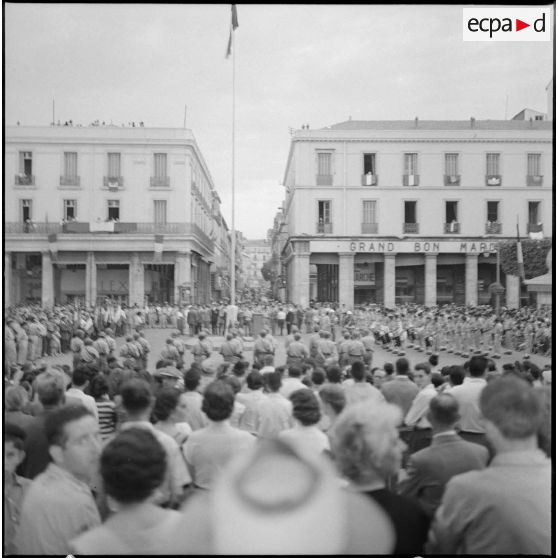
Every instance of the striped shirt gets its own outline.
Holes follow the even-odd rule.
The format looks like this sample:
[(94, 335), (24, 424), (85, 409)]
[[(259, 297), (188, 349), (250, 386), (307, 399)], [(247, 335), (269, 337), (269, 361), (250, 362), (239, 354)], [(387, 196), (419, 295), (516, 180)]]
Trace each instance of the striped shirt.
[(103, 441), (107, 439), (115, 433), (116, 429), (116, 419), (115, 402), (109, 400), (96, 401), (98, 413), (101, 437)]

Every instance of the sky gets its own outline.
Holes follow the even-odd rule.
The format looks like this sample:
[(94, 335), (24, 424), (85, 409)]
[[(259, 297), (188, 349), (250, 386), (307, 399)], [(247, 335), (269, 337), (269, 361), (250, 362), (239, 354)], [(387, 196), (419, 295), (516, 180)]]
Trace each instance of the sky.
[[(236, 101), (235, 120), (235, 227), (249, 239), (264, 238), (284, 197), (282, 182), (291, 140), (289, 128), (321, 128), (347, 120), (456, 119), (508, 119), (526, 107), (546, 112), (546, 87), (554, 73), (553, 42), (464, 42), (462, 36), (462, 6), (426, 5), (238, 5), (237, 9), (239, 26), (235, 32)], [(186, 106), (186, 127), (192, 130), (221, 199), (223, 216), (231, 227), (233, 76), (233, 58), (225, 59), (231, 18), (230, 4), (5, 4), (5, 37), (5, 124), (49, 125), (52, 119), (52, 102), (55, 98), (56, 119), (87, 125), (94, 120), (121, 123), (144, 121), (146, 127), (183, 127)]]

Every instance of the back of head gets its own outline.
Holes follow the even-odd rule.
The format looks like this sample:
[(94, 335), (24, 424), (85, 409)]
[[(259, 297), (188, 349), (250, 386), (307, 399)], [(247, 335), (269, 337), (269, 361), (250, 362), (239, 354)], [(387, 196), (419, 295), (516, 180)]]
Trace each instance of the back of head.
[(301, 376), (301, 369), (297, 366), (290, 366), (288, 369), (288, 373), (289, 377), (298, 378)]
[(122, 404), (127, 411), (133, 414), (148, 410), (152, 404), (153, 399), (151, 387), (145, 380), (137, 379), (132, 379), (123, 383), (120, 389), (120, 394), (122, 398)]
[(273, 355), (265, 355), (263, 359), (264, 366), (273, 366), (274, 359)]
[(11, 386), (6, 389), (5, 394), (5, 399), (6, 411), (20, 411), (23, 409), (24, 405), (27, 400), (27, 393), (24, 388), (18, 385), (19, 386)]
[(385, 364), (384, 362), (383, 368), (387, 375), (392, 375), (394, 372), (394, 367), (392, 363), (388, 362), (386, 362)]
[(91, 392), (91, 396), (97, 399), (109, 393), (109, 388), (107, 380), (105, 376), (100, 374), (95, 376), (91, 382), (91, 386), (90, 388)]
[(293, 405), (293, 415), (303, 426), (309, 426), (318, 423), (321, 417), (321, 415), (318, 401), (311, 389), (298, 389), (290, 395), (290, 399)]
[(407, 375), (409, 372), (410, 367), (408, 359), (404, 358), (400, 358), (396, 361), (395, 366), (395, 368), (398, 375)]
[(232, 388), (235, 395), (241, 391), (242, 387), (239, 379), (235, 376), (227, 376), (222, 379)]
[(63, 402), (67, 380), (63, 372), (56, 370), (49, 370), (38, 375), (36, 379), (36, 389), (39, 400), (43, 406), (55, 406)]
[(329, 366), (326, 370), (326, 374), (327, 380), (329, 383), (336, 384), (340, 384), (341, 382), (342, 374), (341, 370), (339, 366)]
[(481, 414), (497, 428), (504, 438), (512, 440), (520, 440), (528, 438), (536, 433), (543, 419), (543, 409), (541, 401), (532, 387), (525, 381), (512, 375), (508, 375), (494, 380), (488, 383), (481, 393), (480, 400)]
[(282, 372), (278, 370), (273, 371), (275, 372), (266, 373), (264, 376), (264, 383), (266, 387), (269, 391), (274, 393), (279, 391), (282, 385)]
[(319, 386), (323, 385), (326, 379), (326, 375), (324, 370), (321, 368), (316, 368), (318, 369), (313, 370), (311, 374), (311, 380), (312, 384)]
[(202, 406), (202, 411), (205, 412), (209, 419), (213, 421), (222, 421), (227, 419), (231, 416), (234, 406), (235, 395), (231, 386), (222, 380), (218, 380), (209, 384), (205, 391)]
[(184, 374), (184, 386), (187, 391), (195, 391), (199, 385), (201, 380), (201, 373), (196, 369), (192, 368)]
[(439, 356), (436, 354), (432, 354), (429, 358), (429, 360), (428, 361), (431, 366), (435, 367), (438, 365), (439, 361)]
[(339, 385), (332, 384), (328, 384), (321, 388), (318, 393), (320, 397), (324, 404), (328, 404), (333, 408), (334, 412), (338, 414), (342, 412), (346, 404), (346, 398), (344, 389)]
[(434, 426), (445, 427), (449, 429), (454, 426), (459, 419), (459, 404), (455, 398), (451, 394), (443, 393), (431, 398), (429, 405), (429, 420)]
[(473, 356), (469, 362), (469, 373), (471, 377), (482, 377), (486, 370), (487, 366), (487, 359), (482, 356)]
[(449, 368), (448, 375), (453, 386), (462, 385), (465, 377), (465, 372), (464, 368), (458, 365), (454, 365)]
[(106, 445), (101, 456), (101, 472), (105, 492), (117, 501), (123, 503), (138, 503), (147, 499), (164, 480), (166, 471), (166, 452), (152, 432), (142, 428), (130, 428), (122, 431)]
[(248, 374), (246, 379), (247, 385), (250, 390), (257, 390), (262, 388), (264, 384), (263, 375), (258, 371), (254, 370)]
[(74, 370), (72, 374), (72, 386), (83, 387), (87, 382), (89, 377), (89, 373), (87, 367), (83, 365), (78, 365)]
[(357, 382), (363, 381), (365, 377), (365, 367), (362, 361), (355, 361), (351, 366), (350, 373), (353, 379)]
[(155, 401), (152, 414), (156, 421), (164, 421), (168, 419), (176, 408), (179, 402), (180, 392), (176, 389), (172, 387), (165, 387), (160, 390), (157, 395)]

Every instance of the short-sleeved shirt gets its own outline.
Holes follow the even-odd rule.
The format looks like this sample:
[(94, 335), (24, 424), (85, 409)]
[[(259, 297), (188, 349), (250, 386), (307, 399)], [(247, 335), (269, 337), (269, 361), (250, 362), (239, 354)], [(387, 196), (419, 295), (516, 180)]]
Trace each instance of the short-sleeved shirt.
[(100, 516), (90, 488), (67, 471), (52, 463), (31, 484), (24, 499), (21, 514), (20, 527), (16, 536), (16, 546), (18, 554), (61, 555), (70, 555), (69, 541), (80, 534), (101, 524)]

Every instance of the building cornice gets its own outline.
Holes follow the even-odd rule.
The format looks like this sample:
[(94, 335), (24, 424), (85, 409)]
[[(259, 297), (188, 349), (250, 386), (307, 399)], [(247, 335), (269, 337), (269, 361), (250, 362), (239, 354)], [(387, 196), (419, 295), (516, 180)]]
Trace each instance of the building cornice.
[(505, 143), (552, 143), (552, 138), (457, 138), (433, 138), (401, 137), (393, 138), (371, 137), (346, 138), (342, 137), (332, 138), (314, 138), (300, 138), (292, 139), (293, 143), (297, 142), (316, 143), (411, 143)]

